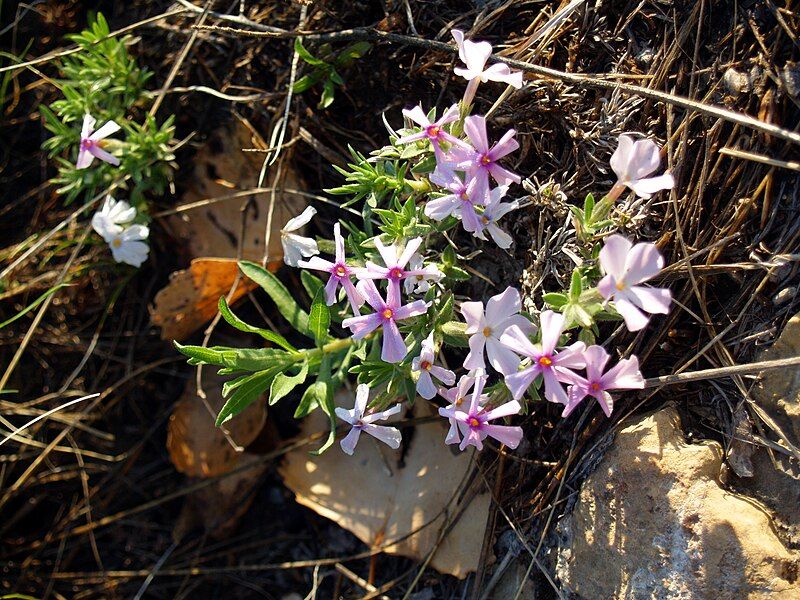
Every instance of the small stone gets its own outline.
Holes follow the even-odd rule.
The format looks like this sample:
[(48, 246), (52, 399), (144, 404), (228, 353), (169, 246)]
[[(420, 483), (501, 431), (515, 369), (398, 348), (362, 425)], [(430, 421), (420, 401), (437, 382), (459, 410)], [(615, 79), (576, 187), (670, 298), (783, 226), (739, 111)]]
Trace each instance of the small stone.
[(749, 75), (746, 73), (738, 71), (731, 67), (727, 69), (723, 75), (723, 82), (728, 92), (734, 95), (737, 95), (751, 91), (751, 81)]
[(798, 291), (796, 287), (792, 286), (781, 289), (778, 293), (774, 295), (773, 299), (773, 303), (777, 306), (783, 304), (788, 301), (794, 298)]
[(780, 73), (780, 77), (786, 87), (788, 93), (795, 99), (800, 98), (800, 63), (792, 61), (788, 61)]

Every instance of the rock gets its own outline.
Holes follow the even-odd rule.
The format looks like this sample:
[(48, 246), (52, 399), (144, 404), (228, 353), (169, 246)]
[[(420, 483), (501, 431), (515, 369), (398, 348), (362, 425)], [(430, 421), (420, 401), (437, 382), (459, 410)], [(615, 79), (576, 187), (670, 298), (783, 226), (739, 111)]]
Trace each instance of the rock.
[(774, 532), (769, 515), (758, 503), (720, 488), (717, 478), (724, 453), (717, 442), (685, 443), (676, 410), (667, 408), (624, 427), (596, 470), (584, 483), (573, 511), (560, 522), (557, 573), (564, 588), (584, 598), (714, 598), (719, 600), (746, 598), (800, 597), (797, 553), (786, 548)]
[[(753, 474), (751, 478), (733, 481), (737, 489), (755, 497), (767, 505), (774, 514), (781, 531), (792, 545), (800, 546), (800, 468), (797, 461), (784, 453), (774, 451), (771, 455), (765, 447), (756, 444), (751, 458), (753, 465)], [(800, 367), (764, 371), (759, 384), (752, 392), (754, 400), (767, 414), (782, 433), (769, 432), (765, 425), (765, 432), (776, 444), (786, 447), (786, 441), (800, 448)], [(756, 361), (776, 360), (800, 355), (800, 313), (790, 319), (776, 342), (757, 356)]]
[(745, 72), (740, 72), (731, 67), (726, 70), (723, 75), (723, 82), (728, 92), (734, 95), (737, 95), (751, 91), (751, 83), (750, 76)]

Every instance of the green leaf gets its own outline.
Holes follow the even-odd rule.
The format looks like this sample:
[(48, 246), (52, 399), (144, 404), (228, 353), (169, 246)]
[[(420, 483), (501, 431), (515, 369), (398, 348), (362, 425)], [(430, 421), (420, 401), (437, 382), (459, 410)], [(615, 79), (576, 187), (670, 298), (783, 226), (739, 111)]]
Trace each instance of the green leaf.
[(594, 196), (590, 193), (585, 197), (584, 206), (583, 210), (586, 221), (591, 222), (591, 219), (595, 204)]
[(322, 65), (326, 65), (325, 61), (324, 61), (313, 56), (304, 46), (300, 37), (297, 38), (295, 38), (294, 49), (295, 51), (303, 61), (311, 65), (318, 66)]
[(578, 301), (583, 290), (582, 283), (581, 275), (578, 269), (575, 269), (572, 274), (570, 287), (569, 292), (569, 296), (572, 301)]
[(324, 397), (327, 393), (327, 383), (318, 381), (309, 386), (304, 393), (298, 406), (294, 414), (295, 419), (303, 418), (319, 406), (324, 403)]
[(300, 308), (286, 287), (272, 273), (255, 263), (248, 261), (239, 261), (239, 267), (244, 274), (264, 289), (273, 301), (281, 314), (297, 331), (313, 338), (308, 326), (308, 314)]
[(215, 423), (218, 427), (233, 417), (239, 414), (244, 410), (264, 392), (269, 388), (271, 382), (277, 373), (277, 369), (273, 368), (255, 373), (246, 377), (234, 388), (234, 392), (219, 412)]
[(50, 296), (70, 284), (60, 284), (51, 288), (41, 295), (32, 303), (15, 315), (0, 323), (0, 330), (23, 316), (30, 311), (33, 310), (43, 302)]
[(334, 102), (335, 91), (333, 82), (328, 78), (323, 85), (323, 89), (318, 107), (320, 109), (324, 109), (330, 106)]
[(566, 294), (560, 293), (547, 293), (542, 296), (542, 298), (546, 304), (547, 303), (550, 307), (557, 309), (561, 309), (569, 300)]
[(330, 310), (325, 301), (325, 291), (323, 287), (317, 291), (313, 301), (309, 316), (309, 329), (313, 335), (318, 346), (321, 346), (328, 338), (328, 331), (330, 326), (331, 318)]
[(218, 305), (220, 312), (225, 321), (240, 331), (257, 334), (263, 338), (278, 345), (282, 348), (290, 352), (297, 352), (297, 349), (292, 346), (282, 335), (265, 329), (249, 325), (237, 317), (231, 310), (224, 296), (220, 298)]
[(304, 383), (308, 373), (308, 362), (304, 361), (299, 372), (293, 376), (286, 375), (285, 373), (278, 373), (272, 382), (269, 394), (269, 405), (273, 405), (290, 393), (296, 387)]

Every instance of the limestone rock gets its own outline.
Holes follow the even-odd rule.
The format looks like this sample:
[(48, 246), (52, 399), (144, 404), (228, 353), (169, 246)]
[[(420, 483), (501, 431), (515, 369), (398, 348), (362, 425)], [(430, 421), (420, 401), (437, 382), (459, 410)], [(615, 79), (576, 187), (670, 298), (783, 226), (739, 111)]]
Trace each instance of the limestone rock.
[(614, 443), (593, 474), (585, 481), (572, 513), (559, 524), (558, 575), (564, 588), (584, 598), (650, 598), (669, 599), (714, 598), (718, 600), (748, 598), (799, 598), (798, 553), (787, 549), (776, 535), (769, 516), (758, 503), (720, 488), (717, 478), (722, 460), (722, 449), (715, 441), (688, 445), (683, 438), (676, 410), (667, 408), (631, 424), (620, 431)]
[[(800, 546), (800, 467), (797, 461), (785, 453), (777, 452), (770, 453), (761, 445), (753, 445), (752, 463), (753, 467), (753, 477), (745, 479), (739, 479), (734, 482), (737, 488), (765, 503), (774, 514), (781, 532), (793, 545)], [(771, 370), (764, 372), (758, 385), (753, 390), (753, 398), (781, 430), (781, 434), (768, 433), (775, 443), (786, 447), (783, 437), (796, 447), (800, 447), (800, 367)], [(776, 342), (757, 357), (757, 361), (776, 360), (800, 355), (800, 314), (790, 319)]]

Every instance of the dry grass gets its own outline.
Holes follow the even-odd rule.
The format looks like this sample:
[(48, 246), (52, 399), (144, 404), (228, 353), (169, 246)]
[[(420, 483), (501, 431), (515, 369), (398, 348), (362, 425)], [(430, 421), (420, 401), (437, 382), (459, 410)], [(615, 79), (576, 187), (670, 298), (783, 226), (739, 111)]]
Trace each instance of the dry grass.
[[(328, 164), (344, 159), (347, 142), (364, 151), (383, 143), (382, 111), (395, 123), (402, 107), (414, 102), (443, 105), (457, 99), (462, 89), (449, 73), (455, 57), (435, 42), (449, 42), (449, 28), (458, 26), (494, 43), (503, 56), (536, 65), (524, 90), (509, 95), (492, 113), (495, 128), (517, 127), (522, 144), (516, 171), (527, 174), (531, 206), (513, 222), (515, 255), (487, 251), (470, 264), (492, 278), (469, 291), (478, 296), (521, 280), (532, 304), (571, 271), (570, 247), (576, 242), (563, 204), (611, 187), (606, 166), (618, 132), (640, 130), (665, 142), (665, 158), (676, 177), (676, 191), (647, 202), (630, 200), (619, 211), (630, 216), (623, 227), (638, 238), (656, 240), (672, 265), (665, 274), (678, 307), (636, 337), (621, 330), (608, 332), (616, 347), (639, 355), (649, 376), (749, 362), (799, 308), (800, 175), (784, 162), (796, 160), (798, 144), (705, 109), (720, 106), (792, 133), (800, 125), (798, 20), (796, 2), (639, 1), (582, 5), (541, 35), (536, 35), (567, 2), (432, 2), (396, 0), (385, 4), (318, 2), (308, 5), (302, 30), (353, 38), (338, 32), (367, 26), (376, 47), (347, 77), (347, 89), (327, 112), (318, 111), (313, 93), (285, 102), (291, 71), (291, 39), (279, 32), (259, 37), (248, 34), (269, 27), (292, 32), (300, 23), (300, 4), (248, 1), (207, 3), (217, 14), (203, 14), (178, 3), (135, 2), (135, 8), (108, 15), (118, 29), (139, 20), (140, 58), (156, 71), (163, 98), (159, 112), (178, 114), (179, 138), (195, 135), (178, 156), (183, 166), (208, 132), (205, 124), (244, 114), (267, 139), (276, 128), (286, 127), (282, 157), (304, 171), (309, 192), (338, 182)], [(0, 333), (0, 365), (16, 394), (0, 397), (3, 432), (69, 400), (94, 391), (102, 394), (40, 421), (0, 449), (0, 557), (3, 591), (59, 598), (124, 597), (274, 597), (319, 586), (318, 597), (402, 596), (426, 588), (437, 598), (482, 597), (497, 571), (518, 554), (546, 598), (558, 596), (551, 586), (553, 527), (624, 417), (674, 402), (695, 434), (729, 443), (735, 431), (780, 436), (748, 395), (752, 381), (744, 377), (651, 390), (622, 398), (612, 421), (591, 410), (562, 421), (554, 407), (538, 406), (526, 420), (527, 446), (514, 455), (486, 452), (476, 468), (496, 495), (480, 573), (463, 584), (404, 560), (371, 554), (351, 536), (294, 504), (271, 468), (236, 534), (221, 541), (201, 530), (173, 540), (173, 525), (184, 498), (209, 482), (188, 482), (174, 471), (164, 449), (165, 423), (190, 371), (149, 325), (146, 305), (171, 271), (185, 263), (156, 222), (151, 263), (133, 277), (121, 277), (85, 239), (85, 215), (64, 207), (46, 183), (52, 169), (37, 150), (42, 136), (37, 106), (52, 98), (53, 61), (48, 59), (11, 72), (3, 115), (1, 238), (5, 288), (0, 295), (3, 317), (10, 316), (58, 281), (70, 282), (35, 319), (35, 311)], [(76, 28), (87, 5), (46, 2), (24, 12), (0, 40), (16, 53), (38, 32), (24, 59), (34, 59), (60, 47), (61, 35)], [(750, 75), (744, 92), (727, 87), (723, 75), (730, 69)], [(484, 88), (478, 106), (488, 111), (501, 89)], [(175, 207), (174, 197), (154, 198), (154, 213)], [(287, 445), (259, 456), (271, 465)], [(278, 428), (289, 430), (279, 413)]]

